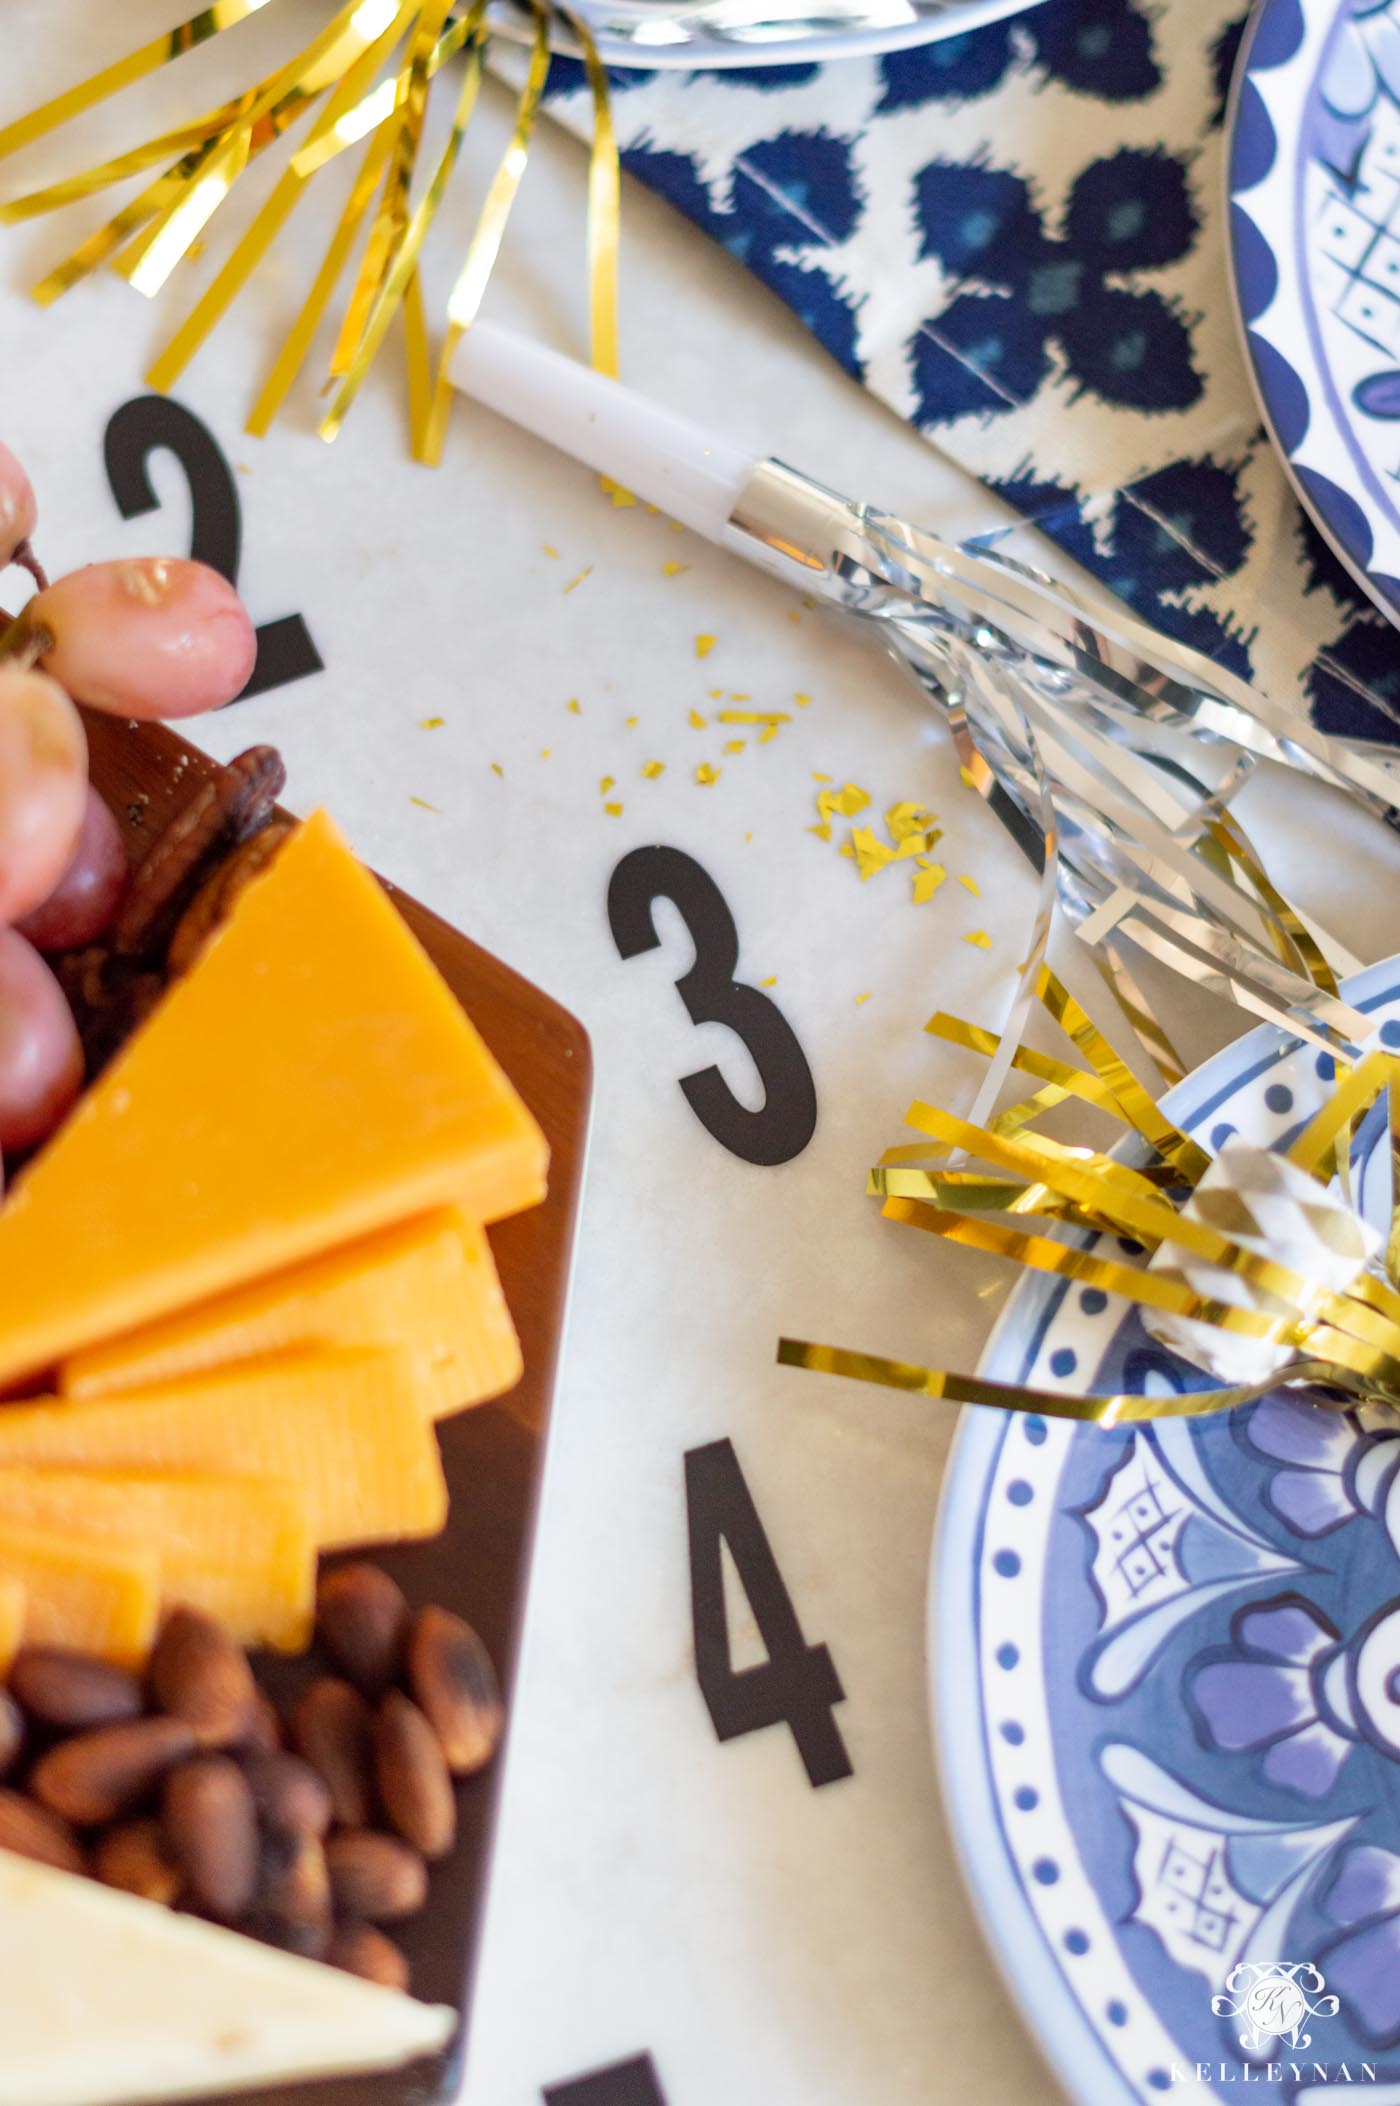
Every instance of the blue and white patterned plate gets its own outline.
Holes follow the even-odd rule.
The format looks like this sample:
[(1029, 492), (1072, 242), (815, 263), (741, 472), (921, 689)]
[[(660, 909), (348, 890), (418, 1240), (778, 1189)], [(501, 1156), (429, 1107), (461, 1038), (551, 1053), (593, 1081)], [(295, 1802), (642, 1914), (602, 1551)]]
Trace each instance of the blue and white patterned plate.
[[(1272, 2082), (1267, 2098), (1310, 2106), (1400, 2103), (1400, 1418), (1379, 1413), (1334, 1414), (1282, 1393), (1226, 1417), (1110, 1431), (983, 1409), (964, 1413), (944, 1493), (931, 1585), (932, 1706), (949, 1813), (973, 1896), (1004, 1972), (1065, 2087), (1080, 2106), (1124, 2106), (1188, 2089), (1206, 2063), (1213, 2082)], [(1172, 1391), (1204, 1380), (1155, 1344), (1124, 1304), (1049, 1277), (1029, 1276), (1011, 1297), (981, 1371), (1046, 1387)], [(1323, 1101), (1326, 1058), (1264, 1028), (1203, 1066), (1166, 1100), (1176, 1120), (1214, 1147), (1232, 1131), (1277, 1146)], [(1379, 1107), (1357, 1135), (1361, 1203), (1372, 1220), (1388, 1218), (1389, 1139)], [(1349, 998), (1382, 1021), (1382, 1043), (1400, 1047), (1400, 958), (1356, 977)], [(1282, 2038), (1226, 2010), (1262, 1980), (1260, 2009), (1297, 2021)]]
[(1400, 620), (1400, 0), (1262, 0), (1236, 79), (1228, 178), (1233, 279), (1248, 350), (1268, 423), (1302, 497), (1343, 561), (1389, 615)]

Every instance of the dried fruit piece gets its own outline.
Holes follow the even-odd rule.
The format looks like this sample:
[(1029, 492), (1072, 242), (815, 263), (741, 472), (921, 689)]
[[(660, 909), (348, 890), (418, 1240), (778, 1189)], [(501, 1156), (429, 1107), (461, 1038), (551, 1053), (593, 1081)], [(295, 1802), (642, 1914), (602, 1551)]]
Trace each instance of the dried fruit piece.
[(411, 1615), (407, 1600), (396, 1583), (381, 1567), (359, 1560), (328, 1574), (318, 1587), (317, 1612), (319, 1634), (336, 1667), (367, 1697), (376, 1698), (398, 1678)]
[(330, 1789), (318, 1771), (302, 1757), (277, 1749), (254, 1751), (244, 1756), (243, 1767), (260, 1820), (268, 1829), (290, 1835), (325, 1836), (334, 1815)]
[(100, 1882), (163, 1906), (173, 1906), (179, 1898), (184, 1883), (181, 1869), (169, 1847), (161, 1822), (153, 1817), (118, 1824), (99, 1838), (94, 1855), (94, 1870)]
[(185, 1876), (190, 1899), (197, 1908), (221, 1921), (234, 1922), (252, 1905), (259, 1881), (259, 1844), (257, 1818), (250, 1786), (238, 1764), (225, 1754), (204, 1753), (174, 1769), (165, 1780), (162, 1809), (164, 1825), (172, 1851)]
[(67, 1731), (82, 1731), (139, 1717), (146, 1707), (138, 1677), (95, 1656), (63, 1647), (22, 1647), (11, 1668), (10, 1688), (24, 1709), (43, 1724)]
[(374, 1719), (375, 1776), (383, 1806), (395, 1830), (431, 1861), (450, 1852), (456, 1837), (456, 1806), (452, 1783), (441, 1746), (427, 1716), (401, 1691), (389, 1691), (382, 1700)]
[(295, 1747), (329, 1787), (336, 1821), (345, 1827), (363, 1827), (369, 1820), (373, 1802), (373, 1716), (367, 1703), (348, 1682), (327, 1676), (312, 1684), (298, 1703), (291, 1724)]
[(274, 1703), (263, 1691), (258, 1690), (242, 1744), (249, 1751), (279, 1752), (283, 1745), (283, 1731), (281, 1718)]
[(161, 1632), (150, 1662), (150, 1685), (157, 1702), (170, 1715), (187, 1721), (202, 1747), (224, 1747), (239, 1742), (249, 1730), (256, 1709), (257, 1691), (246, 1652), (211, 1618), (189, 1607), (179, 1607), (171, 1613)]
[(69, 1824), (59, 1815), (12, 1790), (0, 1788), (0, 1849), (69, 1872), (82, 1872), (85, 1868), (81, 1847)]
[(270, 746), (252, 747), (206, 778), (159, 835), (132, 876), (112, 933), (115, 951), (126, 956), (155, 956), (163, 949), (207, 869), (211, 857), (230, 843), (239, 844), (258, 831), (268, 817), (285, 782), (285, 770), (279, 754)]
[(105, 1726), (64, 1741), (43, 1756), (32, 1771), (31, 1789), (44, 1806), (79, 1826), (105, 1824), (134, 1809), (157, 1788), (167, 1771), (195, 1751), (194, 1733), (182, 1719), (150, 1717)]
[(336, 1833), (326, 1844), (326, 1860), (334, 1903), (338, 1913), (376, 1923), (395, 1921), (414, 1914), (426, 1903), (429, 1877), (423, 1856), (409, 1844), (395, 1837), (369, 1830), (353, 1830)]
[(459, 1777), (481, 1769), (494, 1756), (504, 1728), (504, 1708), (494, 1668), (482, 1639), (464, 1619), (440, 1607), (429, 1605), (418, 1612), (409, 1641), (408, 1669), (411, 1692), (435, 1729), (450, 1770)]
[(337, 1930), (324, 1956), (328, 1962), (344, 1971), (389, 1988), (405, 1991), (409, 1988), (409, 1970), (406, 1958), (397, 1946), (379, 1930), (366, 1923), (347, 1923)]

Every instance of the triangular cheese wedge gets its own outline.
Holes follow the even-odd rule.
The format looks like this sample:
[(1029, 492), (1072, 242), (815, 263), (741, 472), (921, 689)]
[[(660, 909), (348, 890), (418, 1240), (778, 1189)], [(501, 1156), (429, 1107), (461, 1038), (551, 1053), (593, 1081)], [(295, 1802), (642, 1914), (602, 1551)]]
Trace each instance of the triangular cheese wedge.
[(0, 1852), (0, 2106), (145, 2106), (347, 2073), (396, 2068), (444, 2048), (455, 2027), (455, 2013), (266, 1947), (253, 1940), (77, 1877)]
[(316, 814), (295, 832), (264, 874), (246, 888), (224, 928), (91, 1089), (0, 1209), (0, 1386), (45, 1368), (78, 1349), (445, 1202), (488, 1222), (539, 1200), (548, 1157), (543, 1135), (452, 994), (376, 881), (355, 859), (326, 814)]
[(499, 1395), (519, 1379), (522, 1364), (519, 1344), (484, 1231), (455, 1210), (440, 1209), (408, 1221), (86, 1349), (62, 1363), (58, 1386), (63, 1395), (88, 1400), (225, 1368), (247, 1358), (294, 1349), (403, 1346), (415, 1359), (434, 1418)]

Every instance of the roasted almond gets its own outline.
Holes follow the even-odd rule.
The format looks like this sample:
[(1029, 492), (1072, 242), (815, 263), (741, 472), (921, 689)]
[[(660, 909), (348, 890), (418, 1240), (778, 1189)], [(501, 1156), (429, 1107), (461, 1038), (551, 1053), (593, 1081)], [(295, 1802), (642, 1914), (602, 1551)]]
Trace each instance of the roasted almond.
[(431, 1861), (450, 1852), (456, 1837), (456, 1805), (452, 1782), (439, 1740), (424, 1713), (402, 1691), (387, 1692), (374, 1717), (375, 1777), (381, 1801), (394, 1829)]
[(310, 1685), (298, 1703), (290, 1724), (295, 1748), (323, 1779), (330, 1791), (336, 1821), (345, 1827), (363, 1827), (370, 1818), (373, 1802), (373, 1716), (366, 1701), (348, 1682), (327, 1676)]
[(180, 1896), (184, 1881), (181, 1869), (171, 1852), (161, 1822), (151, 1817), (118, 1824), (99, 1837), (94, 1854), (94, 1871), (101, 1882), (164, 1906), (173, 1906)]
[(252, 1751), (279, 1751), (283, 1745), (283, 1731), (281, 1718), (275, 1704), (262, 1690), (258, 1690), (241, 1744), (246, 1749)]
[(77, 1838), (64, 1819), (13, 1790), (0, 1788), (0, 1849), (64, 1871), (79, 1873), (85, 1869), (82, 1851)]
[(330, 1789), (320, 1774), (303, 1757), (280, 1750), (257, 1750), (243, 1756), (243, 1766), (260, 1819), (267, 1828), (286, 1834), (323, 1837), (331, 1825), (333, 1810)]
[(21, 1647), (10, 1670), (10, 1690), (24, 1710), (43, 1724), (67, 1731), (82, 1731), (139, 1717), (146, 1708), (137, 1677), (95, 1656), (59, 1647)]
[(418, 1912), (428, 1897), (427, 1865), (419, 1852), (401, 1839), (371, 1830), (342, 1831), (331, 1837), (325, 1847), (332, 1897), (338, 1913), (376, 1923), (395, 1921)]
[(173, 1611), (164, 1624), (150, 1661), (150, 1687), (160, 1709), (189, 1723), (200, 1746), (217, 1748), (235, 1744), (247, 1734), (257, 1709), (258, 1694), (246, 1653), (215, 1620), (196, 1610), (182, 1605)]
[(253, 1934), (283, 1949), (310, 1958), (323, 1958), (331, 1941), (333, 1922), (329, 1881), (323, 1848), (318, 1839), (305, 1835), (271, 1834), (263, 1838), (255, 1906), (243, 1925)]
[(395, 1581), (381, 1568), (362, 1560), (330, 1572), (321, 1580), (316, 1598), (319, 1635), (334, 1664), (366, 1697), (376, 1698), (399, 1677), (411, 1616), (409, 1604)]
[(504, 1707), (492, 1661), (480, 1636), (464, 1619), (441, 1607), (423, 1607), (414, 1622), (408, 1649), (408, 1676), (412, 1694), (434, 1728), (451, 1771), (458, 1776), (470, 1775), (489, 1762), (499, 1745), (504, 1725)]
[(0, 1691), (0, 1776), (9, 1771), (18, 1759), (25, 1741), (25, 1718), (19, 1706), (8, 1692)]
[(30, 1780), (31, 1791), (47, 1808), (80, 1826), (107, 1823), (136, 1809), (159, 1785), (168, 1769), (194, 1752), (194, 1735), (188, 1723), (177, 1718), (145, 1717), (101, 1727), (58, 1744), (37, 1762)]
[(379, 1930), (367, 1923), (348, 1923), (338, 1928), (325, 1955), (326, 1961), (342, 1970), (383, 1986), (405, 1991), (409, 1988), (409, 1968), (406, 1958), (397, 1946)]
[(249, 1783), (232, 1757), (206, 1752), (172, 1770), (165, 1780), (162, 1808), (163, 1824), (173, 1855), (184, 1873), (189, 1901), (200, 1910), (222, 1922), (235, 1922), (252, 1904), (258, 1884), (259, 1846), (257, 1819)]

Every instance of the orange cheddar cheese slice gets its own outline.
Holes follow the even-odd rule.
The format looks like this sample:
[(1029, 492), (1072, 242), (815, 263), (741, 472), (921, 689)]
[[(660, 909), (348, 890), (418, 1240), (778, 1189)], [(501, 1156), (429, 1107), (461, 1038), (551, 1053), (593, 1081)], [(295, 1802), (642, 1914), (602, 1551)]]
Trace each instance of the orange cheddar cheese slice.
[(319, 812), (297, 829), (270, 865), (240, 896), (228, 921), (92, 1087), (0, 1208), (0, 1387), (45, 1370), (80, 1349), (439, 1205), (456, 1204), (477, 1221), (495, 1220), (540, 1200), (548, 1151), (539, 1127), (376, 880), (358, 863), (327, 816)]
[(0, 1576), (0, 1674), (7, 1674), (22, 1641), (27, 1601), (27, 1588), (21, 1579), (11, 1576)]
[(521, 1351), (484, 1231), (454, 1209), (439, 1209), (80, 1352), (61, 1364), (60, 1393), (83, 1400), (197, 1374), (267, 1353), (319, 1346), (344, 1348), (403, 1345), (418, 1361), (433, 1417), (494, 1397), (512, 1387), (521, 1374)]
[(434, 1535), (445, 1525), (447, 1493), (435, 1436), (412, 1360), (406, 1353), (368, 1351), (277, 1356), (200, 1378), (97, 1401), (40, 1400), (0, 1407), (0, 1465), (267, 1475), (292, 1480), (305, 1497), (311, 1535), (320, 1549)]
[(95, 1543), (83, 1534), (27, 1527), (0, 1516), (0, 1577), (21, 1584), (26, 1591), (23, 1643), (77, 1648), (127, 1667), (144, 1663), (155, 1637), (160, 1607), (160, 1567), (157, 1552), (130, 1544)]
[(242, 1644), (298, 1652), (309, 1642), (314, 1616), (316, 1557), (307, 1497), (290, 1480), (182, 1473), (144, 1474), (103, 1468), (75, 1469), (0, 1465), (0, 1530), (11, 1524), (75, 1534), (93, 1543), (134, 1544), (157, 1552), (162, 1604), (194, 1606), (215, 1618)]

